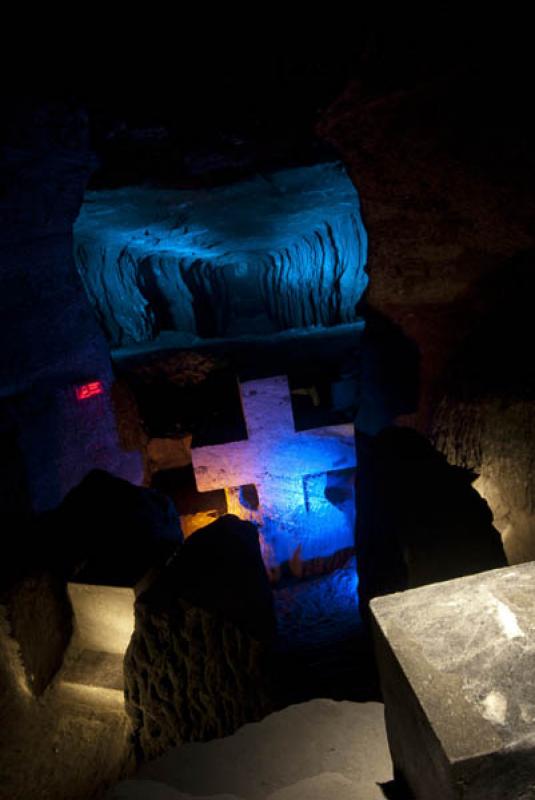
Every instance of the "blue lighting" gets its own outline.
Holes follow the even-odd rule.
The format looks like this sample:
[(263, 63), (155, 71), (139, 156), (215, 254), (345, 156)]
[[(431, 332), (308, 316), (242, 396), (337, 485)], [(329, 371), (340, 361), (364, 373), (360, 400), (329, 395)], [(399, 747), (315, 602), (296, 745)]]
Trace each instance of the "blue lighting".
[(353, 546), (354, 510), (353, 470), (356, 464), (353, 424), (336, 425), (296, 432), (294, 423), (288, 379), (283, 375), (271, 378), (247, 381), (240, 385), (241, 402), (248, 435), (247, 440), (196, 448), (192, 449), (192, 459), (198, 490), (202, 492), (254, 484), (258, 494), (258, 509), (251, 509), (250, 502), (242, 503), (243, 489), (237, 494), (239, 506), (231, 511), (258, 524), (261, 532), (264, 560), (269, 570), (276, 570), (285, 563), (291, 563), (297, 573), (301, 563), (332, 556)]
[(148, 342), (169, 333), (186, 343), (202, 338), (267, 335), (288, 329), (351, 323), (356, 319), (355, 308), (366, 287), (367, 235), (361, 219), (358, 195), (341, 164), (327, 163), (250, 178), (244, 182), (202, 191), (164, 190), (136, 187), (88, 193), (75, 228), (75, 259), (89, 298), (113, 348)]
[(333, 573), (287, 587), (275, 588), (274, 594), (275, 606), (278, 623), (278, 633), (279, 645), (282, 650), (314, 646), (346, 640), (350, 636), (358, 632), (361, 624), (358, 608), (358, 579), (354, 557), (345, 567)]
[[(314, 640), (343, 638), (359, 623), (355, 558), (346, 566), (353, 552), (355, 515), (354, 472), (356, 461), (353, 424), (331, 426), (296, 432), (294, 424), (289, 385), (285, 375), (245, 382), (240, 385), (241, 402), (248, 435), (247, 440), (194, 448), (192, 457), (198, 490), (205, 491), (230, 487), (231, 512), (258, 524), (264, 561), (273, 578), (283, 579), (283, 586), (274, 586), (281, 647), (287, 642), (299, 646), (299, 638)], [(285, 589), (284, 581), (292, 576), (302, 580)], [(249, 490), (252, 483), (256, 488), (256, 495)]]

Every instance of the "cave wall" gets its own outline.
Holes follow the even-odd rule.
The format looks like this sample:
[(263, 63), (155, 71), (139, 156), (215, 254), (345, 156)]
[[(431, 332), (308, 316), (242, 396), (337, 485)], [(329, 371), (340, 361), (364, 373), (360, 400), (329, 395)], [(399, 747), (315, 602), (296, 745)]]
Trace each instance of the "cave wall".
[(452, 70), (445, 61), (441, 75), (396, 82), (395, 64), (389, 62), (389, 83), (355, 78), (323, 113), (317, 124), (318, 134), (335, 147), (362, 197), (362, 211), (370, 242), (368, 263), (370, 279), (367, 299), (371, 307), (395, 323), (420, 350), (420, 402), (412, 422), (423, 431), (429, 431), (432, 414), (443, 392), (443, 379), (451, 359), (490, 304), (495, 304), (495, 293), (486, 293), (481, 286), (486, 276), (535, 244), (532, 222), (535, 202), (530, 186), (535, 176), (535, 168), (526, 137), (525, 102), (518, 76), (505, 64), (502, 71), (485, 63), (487, 71), (467, 68), (465, 63)]
[(76, 263), (94, 310), (113, 348), (153, 340), (162, 332), (174, 331), (191, 339), (269, 334), (288, 329), (353, 322), (357, 317), (356, 307), (366, 287), (367, 236), (360, 214), (358, 195), (341, 164), (333, 162), (251, 176), (246, 180), (195, 191), (132, 187), (88, 192), (75, 228)]
[[(2, 428), (12, 440), (24, 466), (27, 495), (32, 510), (38, 511), (55, 505), (69, 488), (76, 484), (91, 467), (104, 467), (137, 481), (141, 478), (137, 455), (124, 453), (119, 446), (110, 394), (113, 377), (107, 345), (88, 303), (73, 262), (72, 226), (81, 206), (84, 189), (95, 162), (89, 147), (87, 120), (79, 110), (59, 103), (34, 104), (21, 101), (6, 109), (6, 123), (2, 132), (1, 254), (0, 298), (3, 351), (0, 369)], [(73, 387), (91, 380), (101, 380), (105, 392), (93, 402), (77, 403)]]
[(531, 250), (517, 256), (487, 278), (483, 290), (487, 296), (495, 296), (490, 309), (475, 322), (472, 331), (454, 357), (447, 375), (442, 398), (433, 416), (432, 432), (435, 443), (451, 463), (471, 469), (479, 475), (474, 485), (492, 508), (496, 527), (500, 530), (509, 562), (516, 563), (535, 559), (535, 366), (531, 351), (534, 324), (531, 307), (535, 281), (535, 252)]
[(512, 564), (535, 560), (535, 402), (505, 397), (477, 398), (461, 401), (446, 394), (435, 414), (433, 434), (437, 446), (446, 456), (449, 462), (473, 470), (478, 476), (474, 483), (475, 488), (492, 509), (495, 527), (500, 531), (508, 561)]
[(530, 305), (533, 294), (534, 200), (535, 163), (529, 140), (534, 128), (525, 101), (525, 83), (515, 57), (482, 64), (461, 62), (453, 69), (444, 61), (440, 75), (422, 76), (411, 82), (398, 77), (391, 63), (387, 81), (354, 79), (322, 115), (317, 132), (335, 147), (362, 196), (363, 215), (370, 239), (368, 300), (371, 312), (396, 325), (419, 352), (418, 400), (414, 409), (397, 420), (429, 435), (451, 463), (474, 470), (478, 477), (474, 485), (489, 504), (511, 563), (535, 558), (535, 521), (533, 501), (535, 482), (534, 444), (535, 388), (532, 364), (533, 318)]

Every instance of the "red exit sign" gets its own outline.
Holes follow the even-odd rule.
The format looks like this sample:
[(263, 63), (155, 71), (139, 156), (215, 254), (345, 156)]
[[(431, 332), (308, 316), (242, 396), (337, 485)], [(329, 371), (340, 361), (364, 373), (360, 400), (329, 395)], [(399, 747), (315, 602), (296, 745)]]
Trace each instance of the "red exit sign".
[(86, 400), (104, 393), (104, 388), (101, 381), (92, 381), (75, 387), (75, 392), (77, 400), (80, 401)]

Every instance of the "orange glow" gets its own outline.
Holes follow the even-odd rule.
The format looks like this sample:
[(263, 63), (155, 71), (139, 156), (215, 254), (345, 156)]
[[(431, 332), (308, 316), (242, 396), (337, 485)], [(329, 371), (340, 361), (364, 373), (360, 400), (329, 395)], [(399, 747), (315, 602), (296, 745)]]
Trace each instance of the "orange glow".
[(181, 515), (180, 518), (181, 527), (184, 538), (187, 538), (196, 531), (209, 525), (221, 516), (217, 511), (207, 511), (203, 512), (198, 512), (194, 514)]

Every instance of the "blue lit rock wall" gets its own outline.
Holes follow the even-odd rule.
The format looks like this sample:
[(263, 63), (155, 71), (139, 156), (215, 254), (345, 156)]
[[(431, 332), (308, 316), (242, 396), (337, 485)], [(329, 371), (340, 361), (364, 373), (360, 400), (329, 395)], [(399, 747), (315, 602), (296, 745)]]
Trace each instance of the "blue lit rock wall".
[[(113, 378), (109, 350), (104, 336), (96, 323), (73, 262), (72, 226), (82, 202), (84, 189), (95, 163), (89, 147), (87, 120), (81, 112), (60, 104), (28, 108), (22, 103), (5, 115), (9, 121), (2, 144), (1, 176), (3, 191), (0, 203), (0, 261), (0, 299), (2, 346), (0, 365), (0, 439), (11, 441), (9, 458), (4, 458), (2, 477), (7, 483), (0, 494), (0, 513), (24, 514), (22, 501), (17, 507), (11, 501), (14, 458), (20, 465), (21, 481), (26, 483), (27, 497), (25, 501), (34, 512), (54, 506), (91, 469), (98, 466), (133, 480), (140, 480), (143, 474), (138, 455), (124, 452), (120, 445), (111, 400)], [(75, 385), (99, 379), (105, 392), (91, 402), (77, 403)]]
[(75, 229), (75, 253), (77, 265), (95, 312), (113, 347), (155, 339), (162, 331), (175, 331), (190, 337), (213, 337), (266, 334), (294, 327), (330, 326), (356, 319), (355, 308), (366, 287), (367, 238), (360, 214), (358, 196), (343, 167), (333, 162), (260, 176), (228, 186), (198, 191), (173, 191), (137, 187), (88, 192)]

